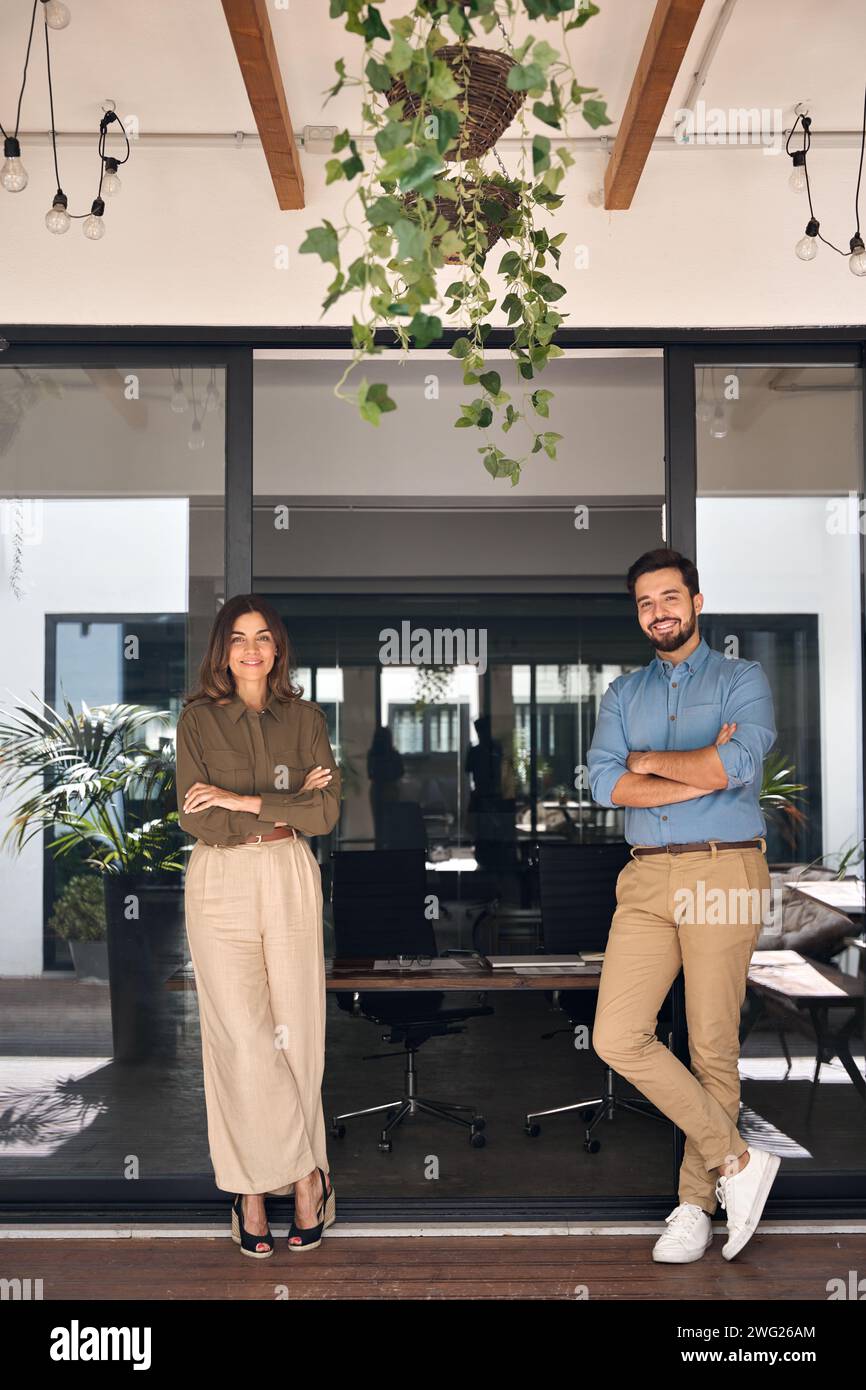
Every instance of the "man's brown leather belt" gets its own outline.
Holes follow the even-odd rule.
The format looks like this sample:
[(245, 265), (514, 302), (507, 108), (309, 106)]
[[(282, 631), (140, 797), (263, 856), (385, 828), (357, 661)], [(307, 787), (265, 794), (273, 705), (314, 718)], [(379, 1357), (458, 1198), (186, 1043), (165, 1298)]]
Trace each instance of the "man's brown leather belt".
[(690, 852), (703, 852), (712, 853), (714, 845), (716, 850), (755, 848), (765, 851), (766, 845), (764, 839), (754, 839), (749, 841), (729, 842), (718, 841), (712, 842), (697, 842), (654, 847), (634, 846), (631, 851), (634, 856), (665, 853), (678, 854)]
[(244, 843), (250, 844), (276, 840), (288, 837), (297, 838), (297, 831), (292, 827), (277, 827), (272, 833), (264, 835), (255, 835), (247, 837)]

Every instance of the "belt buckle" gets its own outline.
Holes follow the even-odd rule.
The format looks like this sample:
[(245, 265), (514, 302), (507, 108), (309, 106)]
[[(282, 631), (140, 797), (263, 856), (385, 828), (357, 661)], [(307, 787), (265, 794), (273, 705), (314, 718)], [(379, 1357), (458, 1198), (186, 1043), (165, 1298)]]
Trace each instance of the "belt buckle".
[(261, 834), (258, 834), (255, 839), (253, 843), (261, 843), (263, 838)]

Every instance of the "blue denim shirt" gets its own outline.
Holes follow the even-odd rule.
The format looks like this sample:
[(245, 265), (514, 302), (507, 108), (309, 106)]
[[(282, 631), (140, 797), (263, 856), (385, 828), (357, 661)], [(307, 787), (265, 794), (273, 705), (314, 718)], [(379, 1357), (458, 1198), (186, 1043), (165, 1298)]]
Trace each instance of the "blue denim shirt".
[(776, 739), (772, 694), (760, 663), (723, 657), (702, 639), (690, 658), (675, 665), (658, 654), (641, 670), (616, 677), (604, 694), (588, 757), (589, 780), (593, 799), (602, 806), (613, 808), (612, 791), (626, 768), (626, 759), (630, 751), (685, 751), (713, 744), (723, 723), (736, 721), (737, 729), (730, 741), (717, 749), (728, 777), (727, 788), (679, 803), (653, 808), (625, 807), (625, 837), (629, 844), (659, 846), (710, 840), (744, 840), (765, 835), (766, 826), (759, 804), (764, 759)]

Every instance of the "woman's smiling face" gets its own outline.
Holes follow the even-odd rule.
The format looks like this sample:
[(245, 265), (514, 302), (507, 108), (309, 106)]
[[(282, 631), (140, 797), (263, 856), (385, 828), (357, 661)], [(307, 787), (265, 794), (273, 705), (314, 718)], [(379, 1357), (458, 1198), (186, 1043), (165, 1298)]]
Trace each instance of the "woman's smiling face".
[(276, 644), (263, 615), (257, 611), (240, 615), (234, 625), (229, 641), (229, 667), (237, 684), (266, 678), (273, 666), (277, 655)]

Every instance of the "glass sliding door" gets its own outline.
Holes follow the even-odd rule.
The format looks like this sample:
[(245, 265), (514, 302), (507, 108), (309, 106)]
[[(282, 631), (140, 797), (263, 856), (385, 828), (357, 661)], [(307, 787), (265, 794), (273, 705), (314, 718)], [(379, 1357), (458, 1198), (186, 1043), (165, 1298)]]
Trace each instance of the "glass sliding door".
[(866, 1177), (866, 1080), (864, 1074), (864, 956), (862, 942), (863, 820), (862, 560), (863, 538), (863, 372), (858, 353), (801, 349), (727, 355), (702, 349), (694, 354), (697, 563), (706, 604), (700, 626), (710, 645), (733, 657), (760, 661), (773, 690), (778, 739), (764, 765), (762, 795), (774, 894), (750, 972), (742, 1022), (742, 1133), (784, 1155), (778, 1190), (829, 1197), (845, 1174), (861, 1184)]
[[(463, 389), (459, 366), (435, 351), (377, 360), (375, 371), (399, 406), (375, 430), (332, 394), (344, 364), (333, 354), (267, 351), (255, 359), (254, 586), (282, 611), (302, 669), (305, 695), (326, 707), (343, 773), (342, 815), (334, 833), (315, 844), (326, 888), (325, 951), (339, 956), (343, 929), (331, 894), (351, 856), (423, 854), (436, 951), (473, 950), (502, 955), (537, 954), (544, 944), (538, 852), (544, 843), (580, 847), (623, 838), (622, 812), (599, 809), (591, 801), (584, 767), (600, 701), (611, 679), (651, 658), (623, 580), (636, 555), (663, 542), (663, 385), (661, 353), (579, 353), (551, 365), (544, 381), (555, 393), (549, 426), (564, 435), (558, 459), (528, 464), (518, 488), (490, 478), (482, 468), (473, 431), (453, 429)], [(590, 1050), (577, 1051), (569, 1018), (548, 990), (490, 990), (482, 1002), (493, 1013), (463, 1019), (459, 1036), (431, 1035), (418, 1052), (419, 1094), (477, 1108), (486, 1116), (488, 1144), (474, 1150), (460, 1129), (422, 1115), (397, 1127), (387, 1159), (379, 1153), (376, 1117), (351, 1118), (329, 1142), (329, 1157), (349, 1201), (448, 1204), (525, 1196), (556, 1203), (671, 1194), (672, 1127), (621, 1112), (605, 1137), (603, 1165), (583, 1152), (583, 1130), (574, 1114), (549, 1118), (535, 1142), (526, 1139), (526, 1114), (598, 1094), (605, 1068)], [(389, 1001), (363, 990), (355, 997), (329, 991), (325, 1095), (326, 1117), (380, 1105), (402, 1092), (405, 1049), (382, 1044)], [(436, 1007), (457, 1011), (480, 1001), (455, 989), (436, 996)], [(425, 1177), (424, 1154), (439, 1155), (440, 1179)], [(582, 991), (591, 1013), (595, 992)]]
[(226, 367), (200, 353), (94, 351), (89, 354), (26, 351), (0, 363), (0, 607), (6, 637), (0, 709), (3, 771), (21, 787), (4, 781), (0, 807), (3, 835), (13, 828), (0, 860), (0, 1095), (0, 1192), (38, 1205), (44, 1194), (74, 1202), (85, 1181), (90, 1200), (144, 1201), (180, 1178), (197, 1197), (214, 1195), (205, 1128), (198, 1028), (184, 932), (182, 891), (186, 836), (176, 826), (173, 739), (181, 700), (194, 678), (211, 622), (224, 596), (226, 433)]

